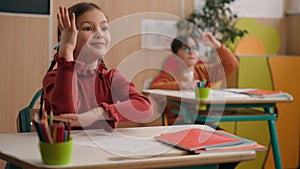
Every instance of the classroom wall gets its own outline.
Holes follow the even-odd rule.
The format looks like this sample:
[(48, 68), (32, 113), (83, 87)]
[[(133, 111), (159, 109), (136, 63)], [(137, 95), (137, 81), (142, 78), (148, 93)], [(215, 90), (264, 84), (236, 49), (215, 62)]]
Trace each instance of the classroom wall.
[(1, 55), (0, 53), (1, 61), (0, 72), (1, 86), (0, 91), (1, 95), (0, 100), (1, 109), (0, 114), (1, 115), (0, 122), (0, 132), (3, 133), (16, 132), (16, 117), (19, 110), (28, 105), (30, 100), (33, 95), (41, 86), (41, 81), (47, 67), (48, 40), (48, 25), (49, 17), (45, 16), (25, 15), (20, 15), (0, 14), (0, 47)]
[[(45, 16), (23, 15), (13, 15), (0, 13), (0, 55), (0, 77), (1, 81), (0, 96), (0, 105), (1, 109), (0, 114), (0, 133), (11, 133), (16, 132), (16, 119), (18, 111), (28, 105), (32, 96), (41, 86), (41, 81), (48, 63), (47, 57), (48, 49), (48, 31), (49, 33), (48, 25), (49, 17)], [(0, 162), (0, 168), (4, 168), (4, 162)]]

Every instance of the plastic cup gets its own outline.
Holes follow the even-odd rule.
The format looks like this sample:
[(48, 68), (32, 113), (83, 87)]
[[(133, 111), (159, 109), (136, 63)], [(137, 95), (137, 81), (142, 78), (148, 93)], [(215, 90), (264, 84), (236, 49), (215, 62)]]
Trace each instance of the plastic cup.
[(199, 98), (202, 99), (207, 99), (209, 95), (210, 91), (210, 88), (201, 88), (197, 89), (199, 90)]
[[(210, 88), (195, 88), (195, 96), (196, 98), (201, 100), (202, 99), (207, 99), (209, 95), (210, 91)], [(199, 104), (201, 103), (197, 104), (195, 108), (198, 110), (206, 110), (206, 105), (201, 105)]]
[(70, 140), (65, 142), (54, 143), (50, 144), (52, 143), (39, 142), (39, 146), (42, 159), (43, 163), (49, 165), (65, 165), (70, 164), (72, 160), (73, 144), (73, 139), (74, 138), (70, 137)]

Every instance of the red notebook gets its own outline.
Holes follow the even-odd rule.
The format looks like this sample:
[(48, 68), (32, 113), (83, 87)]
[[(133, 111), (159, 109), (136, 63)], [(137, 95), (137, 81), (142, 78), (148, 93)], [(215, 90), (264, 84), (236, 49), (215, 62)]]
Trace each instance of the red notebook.
[(221, 130), (217, 130), (216, 132), (220, 134), (225, 135), (231, 137), (237, 138), (241, 140), (242, 140), (242, 142), (234, 145), (222, 146), (215, 146), (209, 147), (204, 150), (198, 150), (194, 152), (198, 153), (202, 153), (205, 151), (209, 152), (214, 151), (238, 151), (247, 150), (264, 151), (268, 149), (266, 147), (259, 144), (255, 141), (245, 138), (240, 137), (232, 134), (228, 132)]
[(242, 142), (242, 140), (228, 136), (220, 134), (216, 132), (212, 132), (204, 130), (193, 128), (192, 129), (188, 129), (177, 132), (164, 133), (160, 135), (155, 137), (155, 139), (167, 144), (178, 147), (185, 150), (192, 151), (198, 150), (201, 149), (205, 150), (206, 147), (210, 147), (216, 145), (220, 146), (223, 145), (225, 146), (238, 144)]

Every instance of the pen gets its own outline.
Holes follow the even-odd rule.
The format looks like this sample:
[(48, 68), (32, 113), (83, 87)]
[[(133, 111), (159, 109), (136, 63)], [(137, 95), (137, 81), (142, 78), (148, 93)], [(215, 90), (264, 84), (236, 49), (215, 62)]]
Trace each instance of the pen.
[(53, 122), (53, 112), (51, 110), (49, 120), (49, 126), (51, 129)]
[(200, 88), (201, 86), (201, 82), (199, 81), (197, 81), (197, 87)]
[(58, 122), (57, 136), (56, 140), (57, 138), (57, 142), (63, 142), (64, 140), (64, 130), (65, 128), (63, 123), (61, 121), (59, 124)]
[(53, 143), (53, 141), (49, 128), (47, 121), (44, 119), (42, 119), (41, 124), (40, 122), (42, 130), (45, 136), (45, 139), (47, 143)]
[(48, 124), (48, 115), (44, 110), (44, 116), (43, 117)]
[(58, 127), (57, 123), (54, 123), (53, 126), (53, 130), (52, 135), (54, 143), (55, 142), (57, 142), (57, 133)]
[(206, 86), (209, 88), (211, 88), (213, 84), (211, 83), (210, 83)]
[(45, 136), (42, 130), (42, 128), (38, 119), (37, 115), (35, 113), (33, 124), (35, 125), (37, 133), (40, 139), (40, 141), (45, 142), (46, 142)]
[(202, 83), (202, 87), (205, 88), (206, 82), (207, 82), (205, 78)]
[(68, 129), (67, 134), (67, 141), (71, 140), (70, 139), (70, 135), (71, 125), (69, 121), (67, 124), (67, 131)]

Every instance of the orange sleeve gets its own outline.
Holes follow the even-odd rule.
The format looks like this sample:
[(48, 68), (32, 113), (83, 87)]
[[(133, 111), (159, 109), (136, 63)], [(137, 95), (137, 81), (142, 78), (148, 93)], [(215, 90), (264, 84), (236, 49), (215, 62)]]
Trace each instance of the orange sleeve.
[(239, 64), (237, 59), (233, 53), (226, 47), (222, 44), (222, 46), (218, 49), (216, 50), (218, 54), (224, 69), (225, 75), (227, 76), (232, 72), (237, 69)]
[(179, 90), (179, 86), (176, 80), (169, 74), (165, 72), (163, 72), (153, 80), (150, 86), (150, 89), (155, 89), (172, 90)]

